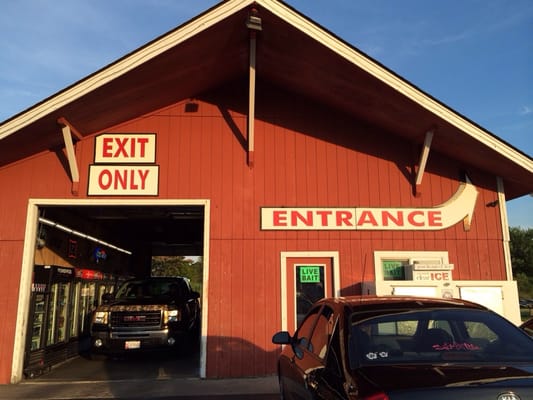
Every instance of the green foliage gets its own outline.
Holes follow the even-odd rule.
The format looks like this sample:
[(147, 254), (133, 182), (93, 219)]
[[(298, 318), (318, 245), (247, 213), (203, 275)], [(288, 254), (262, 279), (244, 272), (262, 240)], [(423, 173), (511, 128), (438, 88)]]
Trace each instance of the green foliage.
[(533, 229), (525, 229), (514, 227), (510, 227), (510, 248), (513, 273), (514, 276), (517, 281), (520, 297), (527, 298), (533, 298)]
[(151, 276), (183, 276), (189, 278), (191, 283), (192, 289), (202, 294), (203, 274), (203, 264), (201, 258), (196, 261), (183, 256), (156, 256), (152, 258)]

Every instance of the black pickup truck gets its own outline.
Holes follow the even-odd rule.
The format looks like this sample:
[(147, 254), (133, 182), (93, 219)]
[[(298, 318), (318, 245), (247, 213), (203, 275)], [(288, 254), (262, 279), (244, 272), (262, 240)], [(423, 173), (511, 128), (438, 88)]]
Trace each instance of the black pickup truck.
[(199, 337), (200, 313), (199, 293), (192, 290), (188, 279), (183, 277), (154, 277), (143, 279), (134, 279), (126, 281), (119, 287), (115, 294), (106, 294), (103, 298), (103, 304), (98, 307), (93, 314), (91, 326), (91, 337), (92, 353), (101, 354), (114, 354), (126, 352), (141, 351), (145, 349), (166, 348), (185, 349), (190, 346), (191, 341)]

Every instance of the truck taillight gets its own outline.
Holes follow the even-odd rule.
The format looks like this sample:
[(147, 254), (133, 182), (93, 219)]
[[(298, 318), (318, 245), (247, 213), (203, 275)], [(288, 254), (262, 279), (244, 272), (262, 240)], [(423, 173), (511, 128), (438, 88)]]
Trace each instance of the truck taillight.
[(387, 394), (383, 392), (378, 392), (380, 393), (376, 393), (369, 396), (364, 397), (363, 400), (390, 400), (388, 395)]

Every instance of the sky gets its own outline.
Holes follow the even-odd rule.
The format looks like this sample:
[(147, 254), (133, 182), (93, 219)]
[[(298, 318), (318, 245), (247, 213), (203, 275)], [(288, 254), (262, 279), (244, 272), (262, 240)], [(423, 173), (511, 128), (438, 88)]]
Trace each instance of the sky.
[[(286, 0), (288, 4), (328, 30), (373, 58), (411, 83), (531, 157), (533, 153), (533, 0)], [(218, 3), (214, 0), (3, 0), (0, 15), (0, 122), (30, 107), (180, 25)], [(509, 226), (533, 229), (533, 196), (525, 196), (507, 203)]]

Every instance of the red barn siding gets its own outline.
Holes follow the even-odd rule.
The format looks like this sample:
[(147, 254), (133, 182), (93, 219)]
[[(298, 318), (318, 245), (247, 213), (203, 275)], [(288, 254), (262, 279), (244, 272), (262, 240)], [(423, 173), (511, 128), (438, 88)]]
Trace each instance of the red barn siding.
[[(505, 279), (501, 232), (498, 208), (486, 206), (497, 198), (495, 178), (466, 168), (479, 193), (470, 231), (466, 232), (461, 223), (446, 230), (432, 232), (388, 231), (297, 231), (289, 232), (259, 231), (259, 211), (262, 206), (305, 206), (432, 207), (445, 202), (458, 190), (460, 173), (465, 167), (431, 152), (418, 198), (413, 195), (411, 168), (418, 156), (412, 145), (374, 128), (330, 110), (302, 102), (297, 98), (279, 99), (276, 105), (263, 104), (263, 114), (256, 120), (254, 166), (248, 166), (246, 151), (246, 116), (236, 111), (224, 112), (216, 105), (198, 100), (198, 113), (186, 113), (183, 102), (109, 129), (109, 132), (155, 132), (157, 136), (156, 162), (160, 165), (159, 198), (210, 199), (209, 312), (207, 366), (207, 376), (261, 375), (274, 372), (276, 351), (270, 340), (273, 332), (280, 328), (280, 251), (339, 251), (342, 294), (356, 293), (358, 282), (374, 280), (373, 254), (377, 250), (449, 251), (450, 262), (455, 264), (454, 279)], [(55, 153), (44, 153), (0, 170), (0, 184), (12, 190), (13, 196), (2, 196), (0, 236), (0, 261), (9, 278), (1, 282), (0, 306), (6, 305), (11, 311), (0, 316), (0, 348), (3, 354), (11, 354), (20, 268), (28, 198), (86, 198), (88, 166), (93, 161), (94, 137), (77, 142), (76, 149), (80, 170), (80, 194), (76, 197), (72, 195), (68, 170)], [(0, 359), (0, 380), (4, 382), (10, 377), (11, 357)]]

